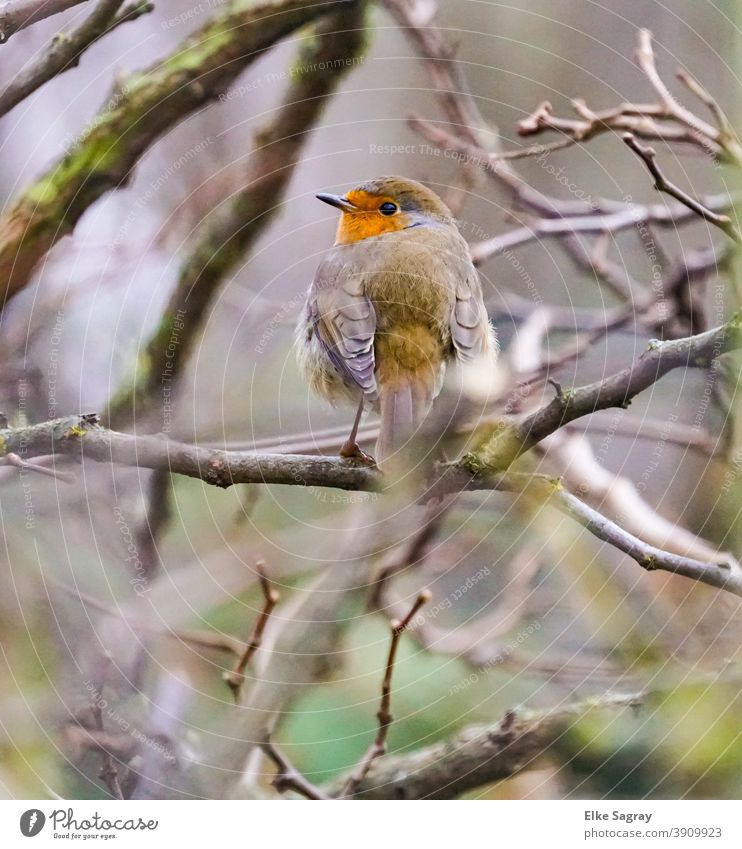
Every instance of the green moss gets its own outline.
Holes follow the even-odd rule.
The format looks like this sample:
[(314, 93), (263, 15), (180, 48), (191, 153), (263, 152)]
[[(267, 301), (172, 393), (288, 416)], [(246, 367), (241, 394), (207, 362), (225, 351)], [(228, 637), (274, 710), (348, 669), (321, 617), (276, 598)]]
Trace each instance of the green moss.
[(482, 447), (478, 452), (478, 461), (483, 469), (491, 471), (503, 471), (510, 467), (515, 460), (522, 452), (524, 444), (524, 440), (517, 426), (501, 423), (494, 434)]
[(229, 14), (215, 20), (205, 29), (198, 32), (192, 39), (186, 48), (168, 57), (162, 64), (161, 69), (166, 72), (200, 72), (214, 54), (219, 54), (232, 45), (235, 40), (235, 28), (241, 28), (244, 24), (239, 15)]

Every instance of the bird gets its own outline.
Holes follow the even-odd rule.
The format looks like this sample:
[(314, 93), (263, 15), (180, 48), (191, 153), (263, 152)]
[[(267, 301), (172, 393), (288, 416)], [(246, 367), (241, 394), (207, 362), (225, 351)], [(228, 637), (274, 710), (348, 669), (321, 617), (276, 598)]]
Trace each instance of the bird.
[[(344, 194), (319, 193), (315, 197), (341, 212), (334, 245), (324, 254), (309, 288), (297, 326), (295, 345), (299, 366), (311, 389), (334, 405), (344, 402), (358, 405), (350, 435), (341, 448), (340, 456), (384, 466), (413, 436), (429, 414), (434, 399), (441, 390), (447, 363), (494, 362), (497, 355), (496, 335), (485, 308), (481, 283), (453, 214), (436, 192), (419, 182), (399, 176), (383, 176), (363, 183)], [(380, 429), (374, 458), (368, 456), (358, 447), (357, 434), (363, 412), (369, 408), (380, 414)]]

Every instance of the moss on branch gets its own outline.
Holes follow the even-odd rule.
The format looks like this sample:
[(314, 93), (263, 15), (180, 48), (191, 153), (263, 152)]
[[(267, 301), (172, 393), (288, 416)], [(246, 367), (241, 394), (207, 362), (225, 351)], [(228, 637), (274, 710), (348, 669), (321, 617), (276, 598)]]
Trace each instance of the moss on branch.
[(310, 0), (263, 0), (259, 2), (236, 2), (214, 17), (167, 56), (143, 72), (133, 73), (119, 83), (104, 108), (72, 148), (14, 200), (0, 220), (0, 286), (5, 299), (26, 285), (38, 261), (62, 237), (71, 232), (83, 213), (106, 192), (125, 183), (139, 158), (162, 135), (224, 92), (241, 72), (282, 37), (346, 3), (340, 2), (315, 3)]

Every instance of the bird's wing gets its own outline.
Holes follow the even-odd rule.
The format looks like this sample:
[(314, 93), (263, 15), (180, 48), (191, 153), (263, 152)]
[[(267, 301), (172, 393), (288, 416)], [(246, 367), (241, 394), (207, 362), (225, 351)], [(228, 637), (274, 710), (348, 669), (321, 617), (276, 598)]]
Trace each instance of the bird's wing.
[(316, 333), (336, 371), (351, 385), (357, 386), (365, 396), (375, 401), (377, 393), (375, 373), (374, 342), (376, 327), (376, 315), (373, 305), (363, 291), (364, 274), (355, 272), (352, 263), (348, 263), (341, 252), (335, 250), (319, 265), (310, 294), (311, 308)]
[(493, 333), (484, 304), (480, 281), (476, 270), (472, 268), (471, 273), (464, 277), (457, 283), (455, 291), (455, 300), (450, 320), (451, 336), (457, 359), (466, 362), (493, 353)]

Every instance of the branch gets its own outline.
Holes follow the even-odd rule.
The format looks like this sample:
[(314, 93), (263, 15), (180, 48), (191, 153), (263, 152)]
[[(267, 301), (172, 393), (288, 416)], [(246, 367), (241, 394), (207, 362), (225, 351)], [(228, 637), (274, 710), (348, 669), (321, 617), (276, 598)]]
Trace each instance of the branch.
[(627, 145), (644, 163), (654, 179), (654, 186), (658, 191), (667, 193), (682, 203), (705, 220), (720, 228), (737, 243), (742, 242), (742, 235), (728, 215), (716, 213), (701, 202), (688, 194), (666, 178), (656, 162), (656, 153), (653, 148), (639, 144), (631, 133), (626, 133), (622, 138)]
[(388, 510), (388, 504), (380, 501), (373, 503), (353, 503), (344, 510), (343, 527), (333, 537), (335, 568), (321, 569), (309, 583), (302, 585), (286, 604), (280, 622), (273, 618), (269, 623), (263, 645), (254, 662), (260, 673), (246, 694), (240, 709), (231, 712), (211, 762), (218, 766), (201, 773), (211, 799), (250, 795), (249, 786), (264, 776), (261, 752), (256, 749), (284, 718), (290, 718), (290, 705), (308, 687), (326, 679), (328, 671), (328, 658), (337, 657), (341, 641), (353, 619), (347, 615), (347, 609), (361, 609), (371, 586), (378, 547), (404, 537), (406, 525), (398, 515)]
[[(230, 452), (171, 442), (157, 437), (124, 435), (101, 427), (93, 415), (64, 418), (26, 427), (0, 430), (0, 445), (5, 452), (23, 452), (28, 456), (52, 454), (168, 471), (224, 488), (241, 483), (264, 483), (309, 486), (325, 486), (358, 491), (382, 491), (384, 482), (378, 470), (343, 459), (294, 455), (257, 455), (246, 452)], [(617, 404), (617, 398), (626, 398), (640, 390), (637, 381), (632, 382), (632, 368), (605, 381), (565, 393), (520, 424), (503, 426), (479, 451), (453, 463), (435, 463), (422, 500), (464, 490), (493, 489), (515, 493), (530, 492), (541, 498), (553, 498), (560, 490), (559, 483), (537, 476), (499, 473), (496, 464), (504, 466), (505, 451), (510, 461), (566, 422), (598, 409)], [(610, 522), (611, 542), (646, 568), (665, 569), (742, 596), (742, 579), (732, 564), (702, 563), (655, 549)], [(697, 358), (719, 339), (725, 326), (696, 337), (659, 344), (646, 355), (653, 364), (654, 380), (681, 362), (667, 363), (682, 351)], [(607, 519), (565, 496), (556, 499), (557, 505), (582, 523), (593, 534), (604, 540)], [(655, 356), (658, 349), (668, 349), (666, 362)], [(647, 386), (654, 381), (643, 375)], [(528, 434), (542, 433), (539, 440)], [(607, 385), (605, 398), (600, 391)]]
[(607, 131), (628, 131), (641, 139), (662, 141), (669, 144), (678, 143), (692, 144), (720, 161), (742, 165), (742, 147), (734, 128), (716, 100), (685, 69), (679, 69), (675, 76), (712, 111), (716, 124), (716, 128), (700, 118), (677, 101), (656, 70), (651, 33), (643, 28), (639, 33), (639, 43), (636, 55), (639, 66), (657, 95), (659, 102), (650, 104), (626, 103), (597, 112), (591, 110), (582, 99), (573, 99), (571, 104), (578, 117), (574, 119), (555, 117), (550, 103), (544, 102), (517, 125), (519, 134), (523, 136), (537, 135), (547, 129), (567, 136), (566, 141), (571, 144), (583, 142)]
[(690, 578), (698, 582), (742, 596), (742, 567), (732, 558), (714, 563), (703, 562), (660, 549), (646, 543), (628, 532), (614, 522), (561, 487), (552, 489), (548, 500), (562, 512), (571, 517), (597, 538), (606, 542), (629, 556), (647, 571), (661, 570)]
[(418, 527), (404, 541), (402, 545), (385, 556), (378, 568), (374, 586), (369, 599), (369, 609), (373, 611), (380, 610), (386, 606), (385, 598), (388, 586), (394, 577), (404, 571), (418, 567), (424, 563), (431, 545), (439, 531), (441, 524), (457, 500), (455, 493), (445, 498), (432, 500), (426, 505), (426, 509)]
[[(657, 119), (666, 118), (664, 107), (653, 104), (624, 103), (612, 108), (595, 112), (588, 107), (584, 100), (576, 98), (570, 102), (578, 117), (573, 119), (556, 117), (553, 113), (553, 106), (547, 101), (543, 102), (529, 115), (517, 123), (518, 134), (522, 136), (537, 135), (546, 130), (552, 130), (564, 134), (568, 138), (551, 146), (552, 151), (558, 145), (562, 147), (587, 141), (606, 132), (620, 130), (633, 132), (637, 137), (659, 141), (692, 144), (718, 155), (723, 151), (715, 142), (685, 128), (659, 123)], [(514, 151), (523, 155), (539, 155), (538, 145), (523, 151)]]
[(340, 799), (355, 795), (358, 788), (363, 782), (375, 760), (385, 753), (387, 736), (393, 719), (391, 712), (391, 688), (393, 671), (398, 647), (401, 637), (422, 606), (430, 600), (431, 594), (427, 589), (419, 594), (406, 616), (402, 619), (391, 623), (391, 641), (382, 683), (380, 707), (377, 714), (378, 728), (375, 739), (353, 772), (349, 777), (339, 795)]
[(263, 633), (273, 610), (280, 598), (279, 593), (271, 587), (264, 570), (264, 564), (261, 560), (256, 565), (260, 585), (264, 598), (264, 606), (257, 620), (243, 653), (239, 656), (234, 668), (230, 672), (224, 673), (224, 679), (232, 692), (234, 700), (238, 704), (245, 677), (244, 672), (251, 659), (261, 644)]
[[(507, 647), (506, 635), (513, 632), (525, 616), (529, 602), (533, 599), (535, 577), (541, 565), (540, 553), (536, 544), (525, 544), (507, 563), (504, 578), (504, 588), (497, 596), (497, 602), (489, 612), (477, 615), (466, 622), (458, 624), (453, 628), (439, 626), (426, 616), (417, 617), (412, 635), (425, 650), (438, 654), (448, 654), (465, 661), (475, 668), (489, 668), (515, 660), (520, 661), (512, 649)], [(384, 595), (384, 613), (393, 616), (401, 605), (398, 600)], [(528, 667), (533, 668), (533, 661), (528, 659)]]
[(125, 0), (100, 0), (93, 12), (84, 22), (69, 34), (59, 33), (53, 38), (39, 61), (29, 67), (21, 68), (0, 93), (0, 116), (5, 115), (28, 96), (54, 77), (76, 66), (79, 62), (81, 55), (98, 40), (123, 23), (129, 22), (153, 10), (153, 4), (144, 0), (139, 0), (118, 13)]
[(26, 286), (37, 262), (60, 239), (71, 232), (84, 212), (106, 192), (125, 184), (140, 157), (165, 133), (224, 92), (240, 73), (282, 37), (337, 7), (337, 2), (316, 3), (311, 0), (265, 0), (259, 4), (235, 3), (212, 19), (165, 58), (144, 71), (135, 73), (121, 82), (105, 107), (72, 150), (47, 170), (46, 174), (17, 197), (0, 219), (0, 298), (4, 299)]
[(42, 465), (39, 463), (34, 463), (24, 460), (16, 454), (11, 452), (5, 455), (0, 461), (1, 465), (7, 465), (23, 471), (33, 472), (56, 479), (69, 484), (75, 483), (77, 479), (75, 475), (61, 471), (56, 470), (55, 468)]
[(647, 29), (640, 29), (639, 34), (639, 42), (636, 54), (636, 58), (639, 65), (657, 94), (666, 117), (670, 118), (687, 127), (701, 136), (719, 142), (719, 136), (718, 131), (695, 115), (679, 103), (669, 90), (657, 71), (652, 46), (652, 33)]
[(139, 557), (139, 565), (142, 577), (149, 581), (154, 577), (158, 570), (160, 561), (158, 545), (161, 535), (165, 532), (173, 514), (172, 479), (166, 471), (156, 471), (150, 478), (147, 484), (145, 514), (135, 532), (135, 541)]
[[(451, 799), (476, 788), (512, 777), (529, 768), (578, 720), (595, 709), (639, 708), (643, 703), (643, 696), (634, 694), (613, 696), (552, 709), (544, 712), (508, 711), (500, 722), (490, 725), (476, 725), (465, 728), (454, 737), (408, 754), (389, 756), (377, 761), (357, 789), (355, 798), (372, 799)], [(330, 793), (339, 792), (345, 780), (341, 779), (330, 786)]]
[(39, 21), (68, 10), (84, 0), (10, 0), (0, 6), (0, 44), (5, 43), (15, 33)]
[(596, 202), (566, 200), (545, 194), (529, 185), (523, 178), (512, 169), (508, 160), (496, 152), (491, 153), (464, 136), (450, 132), (413, 114), (409, 120), (410, 126), (433, 144), (445, 149), (461, 154), (465, 160), (475, 162), (491, 178), (511, 195), (514, 202), (547, 218), (571, 217), (600, 214), (622, 209), (626, 206), (619, 202), (602, 200), (596, 206)]
[(476, 453), (475, 466), (499, 470), (509, 467), (514, 460), (541, 440), (569, 422), (602, 409), (613, 407), (626, 408), (635, 396), (675, 368), (710, 367), (721, 354), (739, 348), (742, 344), (742, 312), (738, 312), (724, 325), (694, 336), (661, 342), (654, 340), (650, 342), (646, 351), (629, 367), (602, 380), (579, 388), (572, 389), (553, 399), (550, 403), (528, 416), (517, 425), (502, 425), (485, 445)]
[(414, 45), (425, 66), (428, 75), (434, 88), (438, 93), (441, 104), (448, 119), (472, 144), (479, 144), (480, 131), (488, 127), (479, 112), (473, 99), (469, 94), (465, 82), (456, 65), (453, 52), (445, 42), (439, 30), (429, 24), (436, 7), (419, 0), (381, 0), (384, 5)]
[[(110, 750), (101, 746), (102, 761), (103, 761), (99, 776), (105, 783), (114, 798), (123, 800), (124, 796), (116, 767)], [(90, 707), (96, 731), (104, 738), (105, 732), (102, 714), (102, 686), (95, 685), (91, 694)]]
[[(567, 235), (599, 235), (607, 233), (615, 234), (648, 223), (674, 228), (680, 225), (697, 221), (697, 213), (682, 204), (654, 204), (650, 205), (628, 204), (614, 211), (602, 212), (598, 211), (571, 217), (545, 218), (532, 218), (526, 225), (495, 237), (471, 244), (471, 257), (476, 266), (490, 258), (542, 238), (558, 238)], [(706, 208), (714, 212), (730, 209), (742, 199), (741, 195), (724, 193), (707, 197), (701, 201)]]
[[(214, 211), (194, 239), (194, 246), (182, 263), (178, 280), (156, 329), (137, 359), (137, 370), (131, 383), (122, 388), (112, 400), (108, 420), (116, 426), (122, 427), (153, 412), (161, 401), (164, 384), (173, 393), (213, 302), (230, 273), (281, 209), (281, 201), (312, 129), (344, 75), (352, 66), (365, 44), (364, 5), (342, 3), (336, 11), (316, 26), (303, 45), (293, 65), (300, 73), (293, 74), (281, 104), (269, 122), (255, 134), (254, 147), (245, 170), (243, 186), (233, 193), (223, 207)], [(176, 331), (179, 345), (173, 346), (170, 340)]]
[(161, 437), (124, 434), (101, 427), (96, 414), (67, 417), (25, 427), (0, 429), (0, 458), (11, 451), (25, 457), (48, 455), (63, 456), (170, 472), (201, 480), (205, 483), (224, 488), (243, 483), (263, 483), (305, 486), (328, 486), (348, 490), (372, 491), (382, 488), (382, 478), (378, 470), (336, 457), (320, 457), (285, 454), (257, 454), (247, 451), (227, 451), (170, 441)]
[[(655, 547), (703, 561), (723, 560), (730, 563), (733, 559), (729, 553), (723, 552), (669, 518), (664, 518), (642, 495), (637, 487), (628, 479), (610, 471), (596, 458), (591, 442), (584, 433), (571, 432), (565, 428), (546, 438), (539, 446), (545, 457), (554, 463), (565, 487), (596, 509), (620, 517), (623, 528)], [(659, 428), (654, 437), (664, 443), (671, 441), (669, 424), (657, 423)]]
[(270, 740), (266, 740), (260, 744), (262, 750), (274, 763), (278, 771), (272, 781), (272, 785), (281, 793), (287, 790), (293, 790), (308, 799), (313, 800), (330, 800), (330, 796), (311, 783), (290, 763), (286, 757)]

